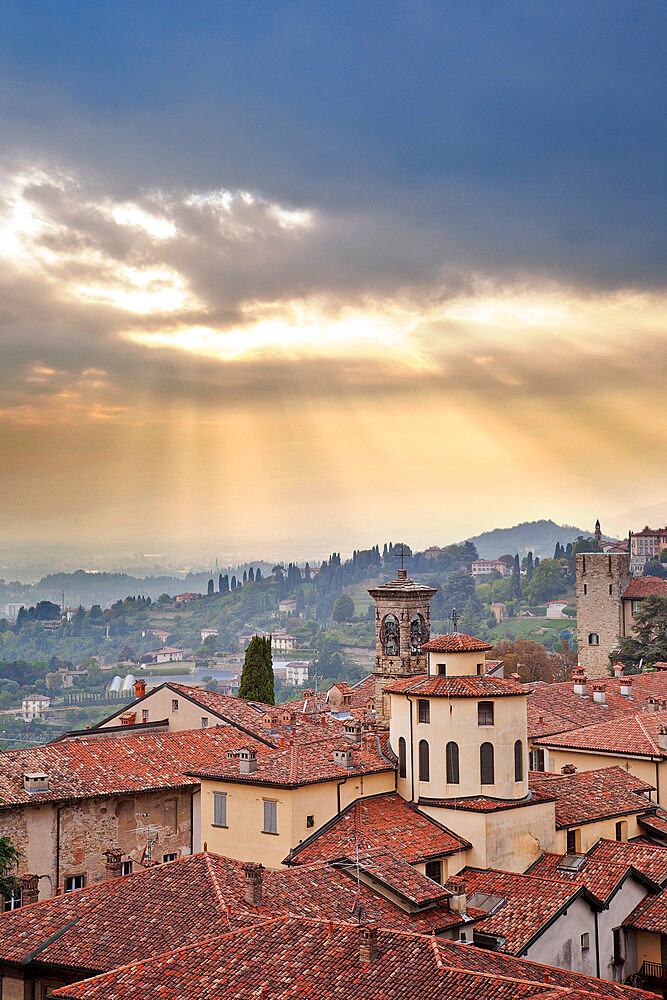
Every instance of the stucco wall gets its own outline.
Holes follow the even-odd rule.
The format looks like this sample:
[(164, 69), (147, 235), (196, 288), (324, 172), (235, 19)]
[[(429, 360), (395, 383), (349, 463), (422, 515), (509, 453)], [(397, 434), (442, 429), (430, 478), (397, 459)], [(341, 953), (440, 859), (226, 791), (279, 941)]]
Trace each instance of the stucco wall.
[[(585, 853), (602, 838), (610, 840), (616, 840), (616, 822), (625, 822), (627, 826), (622, 839), (627, 840), (643, 835), (644, 831), (639, 825), (635, 815), (624, 816), (620, 816), (580, 825), (572, 828), (577, 831), (576, 844), (577, 852)], [(557, 853), (565, 853), (567, 849), (567, 832), (564, 828), (556, 832), (555, 839), (555, 846), (553, 850)]]
[(623, 884), (610, 901), (608, 907), (598, 915), (598, 924), (600, 959), (600, 976), (605, 979), (620, 982), (638, 970), (636, 948), (625, 947), (625, 962), (620, 966), (613, 966), (613, 929), (622, 926), (623, 922), (641, 900), (645, 897), (647, 890), (632, 877), (627, 877)]
[[(340, 799), (341, 810), (357, 798), (394, 790), (394, 772), (362, 776), (341, 774), (339, 780), (307, 785), (295, 789), (275, 788), (250, 784), (203, 780), (201, 793), (202, 837), (207, 843), (210, 850), (244, 861), (257, 861), (270, 868), (281, 868), (283, 860), (292, 848), (299, 844), (337, 814)], [(213, 826), (213, 792), (225, 792), (227, 796), (227, 827)], [(277, 801), (277, 834), (263, 833), (264, 799)], [(307, 826), (307, 816), (313, 816), (313, 826)]]
[[(532, 961), (567, 969), (573, 972), (595, 977), (597, 973), (595, 936), (595, 915), (588, 903), (579, 898), (560, 916), (528, 950), (523, 956)], [(588, 932), (589, 947), (587, 951), (582, 951), (580, 936)]]
[[(139, 702), (129, 703), (113, 717), (101, 724), (101, 728), (120, 726), (120, 715), (128, 711), (136, 711), (136, 724), (142, 723), (142, 711), (148, 711), (148, 723), (168, 719), (170, 732), (202, 728), (202, 719), (206, 717), (209, 728), (221, 724), (219, 717), (166, 687), (160, 687), (148, 692), (145, 698)], [(172, 700), (178, 701), (178, 711), (173, 709)], [(258, 723), (261, 718), (258, 712)], [(128, 727), (129, 734), (132, 728)]]
[(667, 804), (667, 760), (657, 761), (626, 756), (621, 753), (615, 754), (596, 751), (583, 751), (554, 747), (549, 749), (549, 770), (557, 773), (561, 772), (563, 766), (573, 764), (579, 772), (615, 766), (620, 766), (633, 775), (649, 784), (657, 787), (657, 792), (652, 792), (650, 798), (651, 803)]

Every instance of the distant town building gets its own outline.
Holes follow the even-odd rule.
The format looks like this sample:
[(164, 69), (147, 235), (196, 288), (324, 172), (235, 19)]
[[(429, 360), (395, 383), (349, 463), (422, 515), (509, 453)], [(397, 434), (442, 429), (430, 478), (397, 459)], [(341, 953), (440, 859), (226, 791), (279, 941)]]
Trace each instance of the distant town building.
[(281, 614), (294, 615), (296, 612), (296, 599), (286, 599), (279, 602), (279, 611)]
[(509, 611), (506, 604), (499, 602), (495, 602), (491, 604), (491, 612), (495, 617), (497, 622), (500, 623), (509, 618)]
[(218, 628), (203, 628), (200, 633), (201, 637), (202, 644), (208, 637), (213, 636), (218, 636), (219, 632)]
[(271, 634), (272, 653), (275, 655), (280, 655), (292, 652), (298, 647), (298, 640), (293, 636), (289, 634), (284, 630), (280, 629)]
[(289, 685), (299, 686), (307, 682), (309, 675), (309, 662), (296, 661), (287, 664), (285, 668), (285, 683)]
[(27, 724), (35, 719), (39, 720), (43, 719), (50, 706), (50, 698), (41, 694), (32, 694), (22, 698), (22, 718)]
[(182, 594), (175, 595), (173, 599), (177, 604), (187, 604), (199, 599), (200, 594), (190, 593), (180, 593)]
[(562, 613), (567, 605), (567, 601), (561, 601), (555, 600), (548, 602), (546, 609), (546, 617), (549, 619), (560, 619), (566, 616)]
[(475, 577), (491, 574), (497, 572), (504, 577), (511, 571), (505, 562), (501, 560), (497, 560), (477, 559), (472, 562), (471, 568), (472, 576)]
[(442, 551), (441, 547), (437, 546), (431, 546), (424, 551), (425, 558), (430, 559), (437, 559)]
[(648, 561), (658, 559), (662, 550), (667, 548), (667, 527), (655, 530), (645, 527), (642, 531), (629, 533), (630, 557), (630, 570), (633, 576), (641, 575), (645, 565)]
[(184, 660), (185, 650), (180, 648), (164, 646), (150, 655), (152, 660), (156, 663), (163, 663), (180, 661)]

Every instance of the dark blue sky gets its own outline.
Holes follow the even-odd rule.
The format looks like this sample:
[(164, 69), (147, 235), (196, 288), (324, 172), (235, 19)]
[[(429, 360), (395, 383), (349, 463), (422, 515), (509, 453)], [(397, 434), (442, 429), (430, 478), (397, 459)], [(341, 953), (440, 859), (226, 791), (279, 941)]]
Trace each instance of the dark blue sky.
[(458, 259), (483, 267), (529, 267), (580, 278), (584, 270), (593, 283), (653, 283), (660, 277), (663, 223), (665, 4), (618, 2), (346, 3), (252, 3), (116, 2), (5, 3), (0, 10), (4, 151), (47, 155), (96, 173), (108, 188), (119, 190), (168, 185), (243, 187), (289, 202), (354, 212), (364, 209), (391, 228), (405, 226), (414, 249), (401, 263), (410, 279), (433, 254), (440, 264)]

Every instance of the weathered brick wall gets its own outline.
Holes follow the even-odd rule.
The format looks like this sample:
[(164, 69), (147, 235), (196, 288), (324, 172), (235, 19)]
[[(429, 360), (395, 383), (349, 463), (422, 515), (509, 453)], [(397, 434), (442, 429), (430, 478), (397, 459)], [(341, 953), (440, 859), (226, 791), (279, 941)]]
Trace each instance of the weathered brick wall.
[[(623, 634), (621, 595), (630, 583), (629, 555), (625, 554), (579, 553), (576, 558), (576, 590), (579, 663), (589, 678), (605, 678), (609, 676), (609, 654), (618, 644), (619, 639)], [(591, 645), (588, 638), (591, 633), (599, 635), (599, 645)]]

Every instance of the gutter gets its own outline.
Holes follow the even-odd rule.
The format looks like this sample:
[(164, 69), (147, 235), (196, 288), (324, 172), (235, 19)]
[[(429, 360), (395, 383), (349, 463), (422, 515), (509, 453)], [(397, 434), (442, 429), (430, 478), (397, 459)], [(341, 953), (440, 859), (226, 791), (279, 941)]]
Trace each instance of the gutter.
[(61, 812), (65, 807), (64, 803), (56, 808), (56, 836), (55, 879), (55, 895), (57, 895), (59, 891), (60, 859), (60, 816)]
[(337, 798), (337, 813), (340, 814), (341, 810), (341, 799), (340, 790), (341, 786), (347, 782), (349, 776), (346, 776), (338, 782), (336, 786)]
[(411, 803), (414, 803), (414, 748), (413, 725), (413, 702), (410, 697), (410, 696), (406, 691), (406, 697), (410, 707), (410, 737), (411, 759)]

